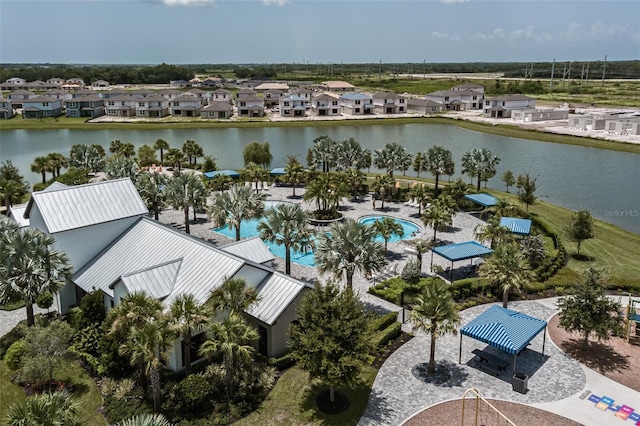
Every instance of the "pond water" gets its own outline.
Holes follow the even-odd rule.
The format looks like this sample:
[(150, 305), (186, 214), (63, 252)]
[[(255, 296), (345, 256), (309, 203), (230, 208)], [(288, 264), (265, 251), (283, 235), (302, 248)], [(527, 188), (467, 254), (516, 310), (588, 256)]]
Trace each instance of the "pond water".
[[(460, 161), (463, 153), (475, 148), (487, 148), (502, 159), (497, 168), (497, 175), (488, 182), (490, 188), (505, 189), (500, 177), (505, 170), (510, 169), (516, 174), (527, 173), (538, 178), (538, 189), (536, 193), (540, 199), (575, 210), (582, 208), (590, 210), (593, 216), (640, 234), (640, 155), (614, 151), (505, 137), (466, 130), (452, 125), (419, 123), (355, 126), (174, 129), (149, 130), (0, 130), (0, 161), (12, 160), (31, 184), (39, 182), (40, 175), (29, 171), (35, 157), (58, 151), (67, 156), (71, 146), (80, 143), (99, 144), (108, 149), (111, 140), (117, 139), (135, 144), (136, 149), (145, 144), (151, 145), (159, 138), (166, 140), (171, 146), (180, 148), (185, 140), (192, 139), (202, 146), (205, 154), (216, 157), (219, 168), (239, 169), (243, 167), (242, 150), (251, 142), (269, 141), (273, 158), (272, 167), (283, 167), (287, 155), (296, 156), (303, 162), (315, 138), (325, 135), (337, 140), (353, 136), (364, 148), (377, 149), (389, 142), (399, 142), (411, 153), (425, 150), (435, 145), (442, 145), (452, 151), (456, 166), (454, 178), (461, 175)], [(407, 176), (416, 176), (412, 170), (407, 172)], [(403, 172), (396, 172), (396, 176), (401, 176)]]

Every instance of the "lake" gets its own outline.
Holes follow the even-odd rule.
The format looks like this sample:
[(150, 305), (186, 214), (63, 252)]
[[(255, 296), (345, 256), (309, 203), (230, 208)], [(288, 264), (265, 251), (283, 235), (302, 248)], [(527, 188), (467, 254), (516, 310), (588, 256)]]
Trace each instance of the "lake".
[[(12, 160), (31, 184), (40, 182), (40, 175), (29, 170), (35, 157), (58, 151), (68, 156), (71, 145), (83, 143), (102, 145), (107, 151), (111, 140), (117, 139), (135, 144), (136, 149), (144, 144), (152, 145), (159, 137), (167, 141), (171, 146), (180, 148), (185, 140), (192, 139), (202, 146), (205, 154), (216, 157), (219, 168), (239, 169), (243, 167), (242, 151), (248, 143), (269, 141), (273, 158), (272, 167), (284, 166), (286, 155), (296, 155), (304, 164), (307, 151), (317, 137), (327, 135), (336, 140), (353, 137), (365, 148), (376, 149), (389, 142), (399, 142), (411, 153), (425, 150), (434, 145), (442, 145), (452, 151), (456, 165), (456, 176), (460, 175), (460, 162), (463, 154), (475, 148), (487, 148), (501, 158), (496, 177), (489, 181), (489, 188), (505, 189), (499, 177), (508, 168), (516, 174), (525, 173), (538, 177), (538, 198), (574, 210), (582, 208), (590, 210), (593, 216), (640, 235), (640, 155), (615, 151), (498, 136), (463, 129), (453, 125), (437, 124), (388, 124), (363, 126), (231, 128), (139, 130), (0, 130), (0, 160)], [(407, 170), (407, 176), (415, 176), (415, 172)]]

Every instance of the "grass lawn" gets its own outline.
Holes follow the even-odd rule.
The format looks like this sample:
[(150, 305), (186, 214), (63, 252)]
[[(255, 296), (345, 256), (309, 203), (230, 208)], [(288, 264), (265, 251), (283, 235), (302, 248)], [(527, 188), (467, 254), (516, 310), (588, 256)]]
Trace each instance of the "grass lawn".
[(20, 300), (18, 301), (12, 302), (0, 305), (0, 310), (11, 311), (21, 308), (22, 308), (26, 305), (25, 304), (24, 300)]
[(361, 375), (361, 383), (354, 388), (338, 388), (337, 390), (345, 394), (350, 398), (351, 404), (347, 411), (336, 415), (326, 415), (316, 408), (315, 397), (325, 389), (310, 383), (308, 374), (296, 367), (292, 367), (284, 373), (266, 399), (254, 413), (234, 424), (241, 426), (266, 425), (282, 426), (291, 425), (312, 425), (316, 424), (349, 426), (357, 424), (367, 404), (371, 388), (378, 370), (367, 366)]
[[(96, 411), (102, 404), (102, 399), (93, 379), (75, 362), (68, 362), (64, 367), (56, 376), (58, 378), (68, 382), (72, 382), (74, 386), (74, 399), (78, 402), (85, 417), (85, 424), (90, 425), (107, 425), (102, 415)], [(4, 419), (8, 411), (9, 407), (15, 403), (24, 401), (26, 396), (22, 388), (16, 385), (11, 382), (11, 372), (4, 361), (0, 361), (0, 419)]]
[[(571, 219), (573, 211), (544, 202), (536, 202), (536, 204), (530, 207), (529, 211), (548, 224), (561, 238), (562, 242), (570, 256), (568, 267), (576, 271), (580, 272), (592, 266), (604, 269), (611, 278), (617, 278), (640, 283), (640, 236), (599, 220), (595, 219), (595, 238), (582, 242), (580, 254), (586, 256), (585, 261), (574, 258), (577, 251), (577, 244), (568, 240), (565, 230)], [(507, 197), (512, 203), (522, 206), (515, 195), (493, 190), (486, 191), (500, 198)]]

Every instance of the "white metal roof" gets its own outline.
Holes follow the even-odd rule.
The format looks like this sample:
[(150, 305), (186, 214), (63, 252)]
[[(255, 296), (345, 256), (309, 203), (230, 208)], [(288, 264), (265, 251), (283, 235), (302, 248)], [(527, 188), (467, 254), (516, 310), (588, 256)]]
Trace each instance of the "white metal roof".
[(174, 287), (182, 261), (182, 259), (177, 260), (122, 276), (121, 280), (127, 289), (129, 293), (140, 292), (147, 292), (156, 299), (163, 299), (171, 293)]
[[(199, 302), (205, 302), (209, 297), (210, 291), (218, 286), (228, 277), (232, 277), (244, 263), (242, 259), (220, 250), (205, 242), (147, 218), (143, 217), (72, 277), (73, 282), (88, 292), (93, 288), (98, 288), (113, 297), (114, 292), (110, 285), (133, 272), (149, 270), (135, 278), (136, 290), (143, 290), (150, 294), (164, 293), (167, 285), (167, 279), (161, 283), (154, 280), (154, 275), (169, 272), (169, 268), (153, 269), (182, 259), (171, 293), (163, 300), (168, 306), (177, 295), (184, 293), (193, 294)], [(134, 277), (123, 283), (133, 285)]]
[(130, 217), (143, 215), (148, 213), (148, 209), (130, 179), (126, 178), (45, 191), (33, 192), (24, 217), (29, 218), (30, 210), (35, 202), (40, 211), (50, 234)]
[(272, 272), (257, 288), (260, 301), (250, 307), (247, 313), (252, 316), (269, 325), (273, 325), (279, 317), (301, 292), (310, 287), (305, 284), (286, 275), (278, 272)]
[(273, 254), (265, 244), (260, 237), (257, 236), (245, 239), (222, 246), (218, 247), (227, 252), (251, 261), (262, 264), (273, 261), (275, 257)]
[(23, 217), (27, 207), (27, 204), (22, 204), (20, 205), (15, 205), (10, 208), (10, 217), (17, 223), (20, 228), (27, 227), (30, 225), (29, 219)]

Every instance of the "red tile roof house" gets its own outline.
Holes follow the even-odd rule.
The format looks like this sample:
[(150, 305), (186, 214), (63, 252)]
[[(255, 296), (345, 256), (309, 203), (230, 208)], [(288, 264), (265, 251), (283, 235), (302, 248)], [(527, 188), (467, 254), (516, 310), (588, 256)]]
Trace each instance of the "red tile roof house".
[(390, 114), (407, 113), (407, 106), (406, 99), (404, 96), (389, 92), (375, 92), (373, 96), (374, 111), (377, 113), (386, 114)]
[(33, 118), (37, 119), (47, 117), (57, 117), (63, 115), (62, 100), (56, 98), (44, 96), (37, 96), (23, 101), (22, 106), (23, 104), (22, 114), (24, 119), (31, 119)]

